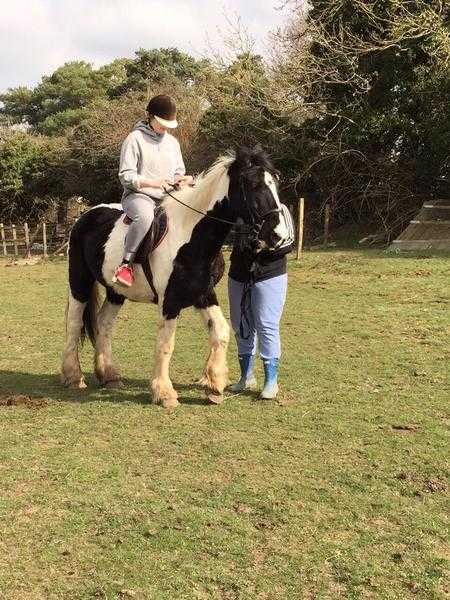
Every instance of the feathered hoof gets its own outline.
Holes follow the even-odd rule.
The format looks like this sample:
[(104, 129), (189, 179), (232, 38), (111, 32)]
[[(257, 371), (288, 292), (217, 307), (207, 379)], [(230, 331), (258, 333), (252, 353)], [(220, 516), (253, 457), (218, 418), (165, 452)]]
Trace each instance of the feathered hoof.
[(194, 382), (197, 385), (201, 385), (199, 386), (205, 387), (209, 385), (209, 379), (206, 375), (202, 375), (199, 379)]
[(82, 378), (78, 380), (70, 380), (64, 379), (62, 376), (62, 383), (68, 388), (74, 390), (82, 390), (87, 388), (87, 386), (83, 378)]
[(210, 389), (206, 391), (206, 396), (210, 403), (215, 404), (220, 404), (223, 402), (224, 398), (223, 394), (220, 393), (216, 390), (215, 390)]
[(177, 397), (176, 396), (174, 397), (164, 398), (158, 403), (164, 408), (169, 409), (177, 407), (179, 404)]
[(178, 399), (178, 395), (172, 386), (172, 385), (162, 380), (154, 379), (151, 386), (152, 390), (152, 402), (165, 408), (174, 408), (179, 405)]

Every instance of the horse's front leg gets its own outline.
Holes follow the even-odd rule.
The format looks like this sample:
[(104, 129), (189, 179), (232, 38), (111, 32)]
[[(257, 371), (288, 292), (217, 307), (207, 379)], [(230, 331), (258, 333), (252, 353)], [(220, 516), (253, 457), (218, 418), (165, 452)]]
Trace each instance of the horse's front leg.
[(218, 304), (215, 292), (209, 295), (204, 303), (199, 304), (196, 308), (198, 308), (209, 333), (210, 349), (209, 354), (200, 383), (206, 387), (209, 400), (215, 403), (219, 403), (223, 401), (223, 392), (228, 382), (227, 350), (230, 334), (230, 328)]
[(177, 394), (173, 386), (169, 376), (169, 370), (170, 360), (173, 353), (177, 322), (177, 318), (171, 319), (167, 319), (162, 316), (159, 324), (156, 345), (156, 350), (153, 379), (151, 385), (154, 404), (160, 404), (167, 409), (178, 405)]

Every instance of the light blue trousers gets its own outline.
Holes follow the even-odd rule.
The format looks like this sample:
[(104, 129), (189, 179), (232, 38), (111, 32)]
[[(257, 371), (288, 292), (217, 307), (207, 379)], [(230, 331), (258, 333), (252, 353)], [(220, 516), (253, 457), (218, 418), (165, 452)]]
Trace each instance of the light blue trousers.
[(248, 322), (244, 320), (244, 336), (248, 336), (247, 340), (240, 335), (241, 311), (241, 302), (244, 284), (228, 277), (228, 286), (231, 321), (238, 347), (238, 354), (255, 354), (257, 339), (261, 358), (266, 359), (279, 358), (281, 354), (281, 347), (279, 327), (286, 297), (287, 285), (287, 273), (279, 276), (270, 278), (253, 284), (251, 295), (251, 303), (247, 314)]

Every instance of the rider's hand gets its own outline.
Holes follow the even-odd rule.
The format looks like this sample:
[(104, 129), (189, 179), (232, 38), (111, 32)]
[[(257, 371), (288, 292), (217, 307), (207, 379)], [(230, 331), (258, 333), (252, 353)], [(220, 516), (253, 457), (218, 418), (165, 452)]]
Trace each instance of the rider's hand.
[(152, 181), (154, 182), (152, 187), (162, 188), (160, 189), (165, 190), (173, 186), (173, 185), (174, 184), (167, 179), (163, 178)]
[(175, 178), (175, 185), (177, 189), (180, 189), (188, 185), (192, 185), (194, 180), (192, 176), (191, 175), (187, 175), (183, 176), (177, 175)]

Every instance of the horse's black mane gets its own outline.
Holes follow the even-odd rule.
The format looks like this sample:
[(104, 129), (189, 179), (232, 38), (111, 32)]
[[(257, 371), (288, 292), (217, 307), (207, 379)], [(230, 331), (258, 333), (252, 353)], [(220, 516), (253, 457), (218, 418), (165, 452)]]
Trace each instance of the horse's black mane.
[(269, 172), (274, 175), (277, 175), (278, 173), (268, 156), (261, 146), (258, 144), (252, 148), (245, 146), (238, 147), (235, 153), (235, 158), (228, 170), (230, 176), (237, 176), (246, 174), (251, 176), (252, 172), (262, 169)]

